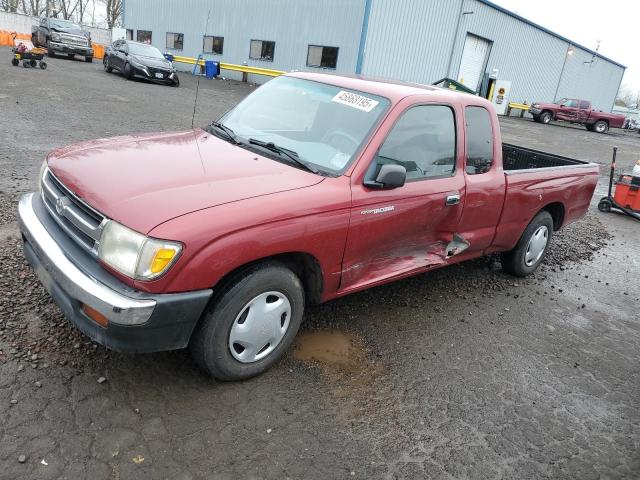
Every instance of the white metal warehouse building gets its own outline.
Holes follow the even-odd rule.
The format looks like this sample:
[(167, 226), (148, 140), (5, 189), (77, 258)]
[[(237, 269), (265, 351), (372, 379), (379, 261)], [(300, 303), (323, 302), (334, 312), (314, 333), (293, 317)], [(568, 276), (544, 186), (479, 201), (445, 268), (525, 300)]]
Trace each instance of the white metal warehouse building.
[[(511, 82), (508, 100), (513, 102), (554, 101), (564, 97), (586, 98), (592, 101), (594, 108), (611, 111), (625, 70), (624, 66), (546, 29), (486, 0), (189, 0), (183, 1), (151, 0), (124, 0), (123, 21), (129, 38), (150, 42), (162, 51), (195, 58), (204, 50), (206, 59), (286, 71), (303, 70), (386, 77), (421, 83), (431, 83), (445, 77), (454, 78), (477, 92), (488, 75), (497, 73), (497, 77)], [(252, 76), (251, 81), (264, 81), (264, 77)]]

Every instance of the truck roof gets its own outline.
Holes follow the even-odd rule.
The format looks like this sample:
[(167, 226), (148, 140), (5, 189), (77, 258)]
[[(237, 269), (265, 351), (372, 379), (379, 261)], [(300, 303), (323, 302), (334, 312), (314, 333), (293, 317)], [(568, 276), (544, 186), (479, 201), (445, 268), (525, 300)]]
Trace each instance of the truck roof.
[(481, 97), (474, 96), (469, 94), (435, 86), (408, 82), (392, 79), (359, 75), (348, 75), (302, 72), (294, 72), (285, 74), (288, 76), (320, 82), (354, 90), (358, 90), (388, 98), (395, 103), (408, 96), (423, 95), (432, 95), (436, 98), (446, 99), (451, 102), (474, 103), (491, 103)]

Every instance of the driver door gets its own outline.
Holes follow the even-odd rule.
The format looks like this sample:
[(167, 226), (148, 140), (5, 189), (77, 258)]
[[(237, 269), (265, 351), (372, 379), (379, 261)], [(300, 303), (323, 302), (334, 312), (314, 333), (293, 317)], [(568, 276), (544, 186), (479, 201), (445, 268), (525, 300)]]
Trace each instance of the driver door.
[(456, 126), (454, 109), (446, 105), (412, 104), (402, 112), (387, 135), (364, 176), (364, 180), (374, 179), (383, 164), (402, 165), (408, 171), (405, 185), (396, 189), (373, 188), (364, 184), (362, 177), (352, 176), (352, 205), (349, 232), (344, 258), (340, 291), (345, 293), (443, 264), (448, 260), (447, 249), (457, 228), (464, 204), (465, 184), (462, 170), (458, 166), (458, 152), (463, 151), (457, 144)]
[(556, 115), (557, 119), (567, 121), (576, 121), (578, 114), (579, 108), (578, 100), (570, 99), (561, 104)]

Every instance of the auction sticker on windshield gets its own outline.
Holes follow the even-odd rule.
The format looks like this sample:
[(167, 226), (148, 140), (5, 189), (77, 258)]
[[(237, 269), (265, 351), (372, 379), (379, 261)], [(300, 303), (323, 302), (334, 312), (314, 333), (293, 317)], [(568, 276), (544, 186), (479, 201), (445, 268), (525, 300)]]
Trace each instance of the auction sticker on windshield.
[(352, 107), (367, 112), (369, 112), (377, 106), (379, 102), (375, 100), (351, 92), (345, 91), (341, 91), (333, 97), (331, 101)]

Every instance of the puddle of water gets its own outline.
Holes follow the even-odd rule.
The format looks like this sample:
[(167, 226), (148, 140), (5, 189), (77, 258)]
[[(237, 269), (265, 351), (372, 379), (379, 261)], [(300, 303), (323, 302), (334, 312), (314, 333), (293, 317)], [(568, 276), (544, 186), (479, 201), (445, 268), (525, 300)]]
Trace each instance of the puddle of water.
[(318, 364), (322, 367), (336, 369), (352, 371), (363, 367), (362, 361), (366, 355), (365, 354), (363, 343), (356, 335), (341, 331), (310, 331), (308, 332), (301, 332), (297, 340), (293, 355), (296, 359), (306, 363)]

